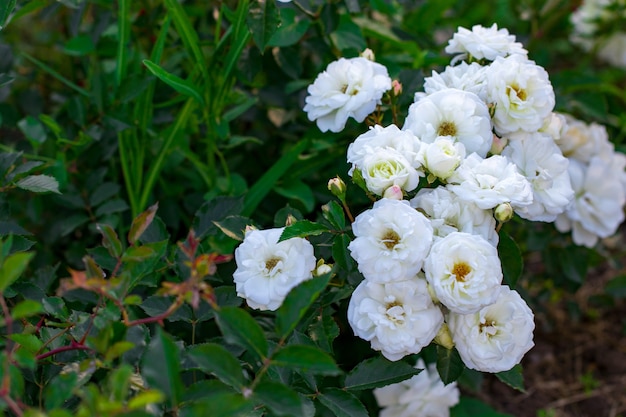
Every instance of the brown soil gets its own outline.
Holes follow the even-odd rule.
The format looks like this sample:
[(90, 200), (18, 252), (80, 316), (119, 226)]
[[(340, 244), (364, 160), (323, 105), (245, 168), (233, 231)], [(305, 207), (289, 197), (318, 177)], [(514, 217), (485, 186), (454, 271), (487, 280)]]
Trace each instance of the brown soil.
[[(603, 294), (605, 283), (617, 275), (626, 273), (605, 267), (591, 273), (586, 283), (577, 292), (549, 305), (545, 313), (536, 314), (535, 347), (525, 356), (523, 362), (526, 393), (519, 392), (502, 383), (494, 376), (486, 377), (480, 398), (493, 406), (496, 410), (519, 417), (611, 417), (626, 416), (626, 300), (618, 298), (613, 306), (599, 308), (589, 301), (593, 295)], [(578, 305), (582, 314), (579, 320), (573, 319), (567, 308), (573, 301)]]

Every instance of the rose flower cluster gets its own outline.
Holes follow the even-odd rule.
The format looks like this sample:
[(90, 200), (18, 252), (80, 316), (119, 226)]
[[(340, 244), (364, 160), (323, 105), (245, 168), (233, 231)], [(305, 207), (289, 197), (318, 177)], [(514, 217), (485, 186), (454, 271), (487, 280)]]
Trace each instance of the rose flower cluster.
[[(354, 332), (392, 362), (417, 352), (434, 341), (447, 347), (455, 346), (467, 368), (488, 372), (506, 371), (518, 364), (533, 344), (534, 316), (518, 292), (502, 284), (503, 274), (497, 247), (499, 226), (516, 215), (528, 221), (553, 222), (559, 231), (572, 233), (574, 243), (590, 247), (614, 233), (624, 218), (626, 199), (626, 156), (616, 152), (603, 126), (583, 122), (554, 111), (555, 95), (546, 70), (534, 62), (514, 36), (496, 26), (457, 29), (444, 51), (454, 55), (449, 66), (424, 80), (424, 90), (416, 93), (403, 125), (373, 125), (348, 146), (349, 175), (377, 201), (357, 216), (352, 225), (354, 237), (348, 248), (364, 278), (354, 291), (348, 305), (348, 320)], [(235, 254), (238, 269), (234, 275), (237, 292), (253, 308), (276, 310), (290, 289), (315, 275), (316, 259), (307, 239), (295, 238), (277, 243), (282, 229), (249, 232)], [(350, 117), (361, 123), (378, 108), (388, 90), (396, 95), (398, 84), (369, 52), (360, 57), (333, 61), (309, 87), (304, 110), (322, 131), (342, 131)]]

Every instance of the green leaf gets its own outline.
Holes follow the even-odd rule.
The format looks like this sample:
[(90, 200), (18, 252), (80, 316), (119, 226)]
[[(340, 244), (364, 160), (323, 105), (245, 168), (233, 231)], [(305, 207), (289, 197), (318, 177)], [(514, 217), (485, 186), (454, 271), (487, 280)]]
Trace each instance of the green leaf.
[(14, 9), (16, 4), (16, 0), (6, 0), (8, 1), (3, 1), (0, 5), (0, 31), (4, 28), (7, 21)]
[(132, 246), (138, 240), (151, 223), (155, 216), (158, 209), (158, 202), (157, 202), (139, 215), (132, 222), (130, 230), (128, 234), (128, 241)]
[(97, 224), (96, 227), (98, 231), (103, 235), (102, 244), (107, 250), (111, 256), (117, 259), (122, 255), (123, 251), (122, 244), (117, 235), (114, 229), (110, 226), (106, 224)]
[(277, 29), (280, 24), (280, 16), (275, 1), (269, 0), (256, 0), (250, 7), (246, 18), (246, 22), (252, 34), (253, 40), (261, 52), (263, 52), (268, 42)]
[(620, 275), (607, 282), (604, 288), (605, 292), (613, 297), (622, 298), (626, 297), (626, 275)]
[(400, 361), (392, 362), (382, 357), (375, 357), (366, 360), (358, 364), (347, 376), (345, 380), (345, 387), (349, 390), (363, 390), (377, 388), (402, 381), (420, 373), (422, 370), (416, 368), (405, 362)]
[(35, 254), (31, 252), (19, 252), (10, 255), (5, 258), (4, 262), (0, 268), (0, 293), (4, 291), (17, 280), (24, 271)]
[(21, 120), (17, 124), (19, 129), (30, 142), (33, 147), (37, 147), (42, 144), (47, 140), (47, 134), (41, 122), (36, 118), (32, 116), (28, 116)]
[(215, 223), (237, 214), (241, 211), (243, 205), (243, 201), (241, 197), (232, 197), (220, 196), (206, 202), (196, 211), (192, 225), (194, 231), (197, 238), (200, 239), (208, 235), (213, 235), (217, 233), (220, 227)]
[(32, 334), (25, 334), (12, 334), (8, 337), (15, 342), (28, 351), (34, 353), (38, 352), (43, 346), (43, 342), (36, 336)]
[(337, 201), (331, 201), (322, 207), (322, 213), (325, 219), (335, 228), (340, 231), (345, 228), (345, 215), (344, 211), (342, 207)]
[(299, 237), (316, 236), (329, 231), (329, 229), (327, 226), (317, 223), (312, 222), (308, 220), (302, 220), (297, 222), (287, 227), (286, 226), (279, 239), (278, 242), (284, 241), (294, 237)]
[(23, 56), (49, 74), (64, 84), (78, 93), (87, 97), (91, 97), (91, 94), (86, 90), (80, 87), (53, 69), (53, 68), (24, 52), (21, 52)]
[(222, 307), (216, 313), (217, 323), (225, 339), (229, 342), (246, 348), (258, 358), (262, 360), (267, 356), (268, 348), (268, 344), (262, 329), (256, 321), (245, 311), (236, 307)]
[(315, 197), (310, 186), (297, 179), (292, 179), (283, 182), (280, 186), (273, 187), (275, 192), (289, 199), (295, 200), (303, 206), (306, 212), (311, 212), (315, 206)]
[(244, 398), (242, 394), (226, 392), (219, 392), (214, 394), (209, 391), (202, 394), (204, 394), (200, 400), (188, 403), (180, 409), (179, 417), (201, 417), (205, 416), (216, 417), (251, 417), (256, 415), (252, 413), (254, 405), (249, 399)]
[(329, 388), (320, 393), (317, 398), (320, 402), (334, 413), (338, 417), (368, 417), (368, 413), (364, 406), (355, 396), (348, 392), (335, 388)]
[(516, 364), (511, 370), (495, 373), (499, 380), (505, 383), (511, 387), (522, 392), (525, 392), (522, 366), (520, 364)]
[(437, 362), (436, 366), (439, 374), (442, 380), (446, 385), (457, 380), (464, 370), (464, 365), (456, 348), (448, 349), (438, 345), (437, 348)]
[(132, 246), (125, 251), (122, 257), (122, 262), (141, 262), (152, 256), (155, 252), (151, 247), (147, 246), (140, 246), (136, 247)]
[(275, 415), (282, 416), (299, 416), (303, 415), (303, 404), (300, 398), (296, 392), (281, 383), (270, 381), (264, 381), (257, 386), (254, 390), (254, 398), (271, 410)]
[(95, 46), (92, 39), (89, 35), (79, 35), (69, 40), (65, 45), (64, 50), (66, 54), (73, 56), (83, 56), (87, 55), (95, 50)]
[(523, 260), (521, 252), (515, 241), (505, 232), (502, 229), (499, 234), (498, 253), (501, 261), (504, 279), (505, 283), (508, 284), (511, 289), (514, 289), (518, 280), (522, 273), (523, 267)]
[(478, 416), (483, 417), (513, 417), (512, 415), (500, 413), (495, 410), (491, 407), (478, 399), (462, 396), (459, 403), (450, 410), (450, 417), (474, 417)]
[(297, 14), (296, 10), (294, 8), (284, 7), (280, 7), (280, 17), (281, 23), (276, 32), (272, 36), (268, 42), (268, 46), (272, 46), (284, 47), (296, 44), (304, 35), (309, 28), (311, 23), (310, 19)]
[(194, 59), (196, 68), (199, 68), (204, 79), (208, 81), (208, 75), (206, 62), (202, 51), (200, 47), (200, 41), (198, 36), (183, 7), (178, 0), (165, 0), (164, 3), (168, 11), (167, 15), (171, 17), (177, 31), (189, 55)]
[(217, 344), (209, 343), (210, 344), (197, 345), (190, 348), (188, 352), (189, 356), (199, 367), (203, 371), (214, 375), (223, 382), (237, 389), (241, 389), (246, 383), (240, 363), (231, 353), (222, 346)]
[(349, 50), (361, 52), (367, 47), (367, 45), (360, 28), (356, 24), (352, 22), (351, 16), (348, 14), (342, 14), (340, 18), (340, 23), (336, 31), (330, 34), (330, 37), (337, 48), (342, 51), (347, 51)]
[(319, 296), (322, 291), (326, 288), (330, 279), (330, 274), (326, 274), (321, 276), (312, 278), (301, 283), (290, 291), (281, 305), (276, 312), (276, 331), (279, 337), (284, 338), (296, 327), (308, 309)]
[(282, 348), (272, 356), (271, 361), (272, 365), (287, 367), (317, 374), (332, 375), (337, 375), (342, 373), (331, 356), (315, 347), (304, 345), (289, 345)]
[(139, 393), (133, 397), (128, 401), (128, 408), (131, 410), (146, 409), (150, 405), (159, 404), (165, 400), (164, 395), (160, 391), (154, 390), (147, 390)]
[(104, 271), (100, 267), (95, 261), (92, 256), (86, 255), (82, 259), (83, 263), (85, 267), (85, 274), (88, 279), (104, 279), (105, 277)]
[(11, 311), (11, 315), (14, 320), (18, 320), (22, 318), (29, 317), (36, 315), (43, 312), (43, 308), (42, 304), (34, 300), (23, 300), (14, 306)]
[(323, 313), (318, 315), (315, 321), (308, 327), (308, 333), (318, 346), (329, 353), (333, 352), (333, 340), (338, 337), (340, 333), (339, 327), (333, 316), (325, 311)]
[(25, 190), (38, 193), (51, 192), (55, 193), (60, 194), (58, 181), (53, 177), (46, 175), (41, 174), (39, 175), (30, 175), (21, 179), (15, 183), (16, 186)]
[(205, 105), (202, 95), (198, 92), (200, 89), (192, 83), (166, 71), (158, 65), (147, 59), (143, 59), (143, 63), (151, 73), (178, 92), (186, 96), (196, 99), (201, 105)]
[(351, 241), (349, 236), (345, 233), (343, 233), (334, 237), (332, 248), (333, 258), (335, 262), (342, 270), (346, 271), (350, 271), (354, 269), (354, 261), (349, 252), (347, 248)]
[(179, 350), (169, 335), (159, 328), (158, 328), (150, 343), (142, 360), (142, 365), (141, 370), (143, 376), (150, 387), (155, 388), (163, 392), (168, 397), (169, 403), (173, 406), (178, 405), (181, 400), (183, 391), (183, 385), (181, 379)]
[(239, 241), (243, 241), (245, 234), (245, 230), (248, 225), (252, 224), (252, 221), (248, 218), (241, 216), (229, 216), (220, 221), (214, 221), (213, 223), (226, 235), (231, 238)]
[(309, 146), (309, 139), (304, 139), (299, 142), (279, 159), (271, 168), (267, 170), (259, 180), (250, 188), (246, 196), (242, 213), (243, 216), (250, 216), (256, 209), (261, 202), (273, 188), (276, 183), (289, 169), (298, 159), (300, 154)]

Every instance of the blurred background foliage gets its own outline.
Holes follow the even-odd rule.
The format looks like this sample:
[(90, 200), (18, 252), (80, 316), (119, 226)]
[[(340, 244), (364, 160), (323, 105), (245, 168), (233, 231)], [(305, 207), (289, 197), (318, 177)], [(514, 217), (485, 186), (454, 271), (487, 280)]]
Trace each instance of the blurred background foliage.
[[(288, 213), (299, 219), (320, 220), (320, 206), (332, 199), (326, 181), (337, 175), (347, 178), (346, 148), (367, 126), (350, 121), (342, 133), (321, 133), (302, 110), (307, 87), (331, 60), (355, 56), (368, 46), (403, 86), (402, 107), (404, 113), (431, 71), (442, 69), (450, 60), (442, 50), (458, 26), (492, 25), (508, 29), (529, 51), (529, 57), (547, 69), (556, 93), (556, 110), (605, 125), (617, 149), (626, 151), (626, 74), (603, 63), (569, 43), (569, 16), (580, 2), (574, 0), (420, 1), (396, 0), (302, 0), (290, 3), (268, 1), (86, 0), (2, 1), (4, 23), (0, 40), (0, 237), (12, 239), (11, 253), (30, 250), (36, 253), (25, 276), (5, 293), (12, 306), (24, 300), (48, 300), (43, 310), (61, 321), (71, 315), (83, 324), (99, 297), (82, 289), (68, 293), (66, 308), (54, 295), (68, 270), (85, 270), (85, 255), (89, 252), (103, 269), (113, 271), (117, 259), (100, 246), (104, 233), (96, 225), (109, 225), (120, 237), (128, 234), (134, 219), (158, 201), (158, 212), (141, 244), (151, 246), (150, 268), (135, 271), (142, 279), (140, 295), (151, 300), (142, 307), (142, 316), (155, 317), (164, 305), (153, 293), (161, 280), (180, 281), (188, 271), (174, 242), (185, 240), (190, 228), (201, 229), (201, 249), (207, 253), (231, 254), (239, 240), (219, 232), (211, 222), (235, 213), (230, 230), (251, 220), (260, 227), (283, 225)], [(604, 262), (619, 270), (624, 250), (620, 237), (594, 250), (574, 247), (569, 238), (556, 232), (552, 225), (512, 223), (505, 226), (525, 257), (527, 265), (520, 286), (536, 312), (582, 285), (590, 269)], [(167, 321), (166, 330), (175, 336), (157, 332), (150, 344), (167, 352), (178, 339), (191, 343), (197, 329), (215, 336), (216, 324), (205, 322), (198, 328), (193, 320), (181, 327), (170, 325), (186, 318), (184, 309)], [(103, 353), (124, 337), (138, 345), (149, 343), (145, 327), (132, 327), (122, 338), (111, 321), (120, 314), (109, 304), (98, 311), (111, 335), (109, 340), (99, 339)], [(20, 177), (31, 171), (56, 178), (59, 192), (34, 194), (15, 186)], [(368, 345), (350, 338), (347, 348), (336, 347), (337, 362), (353, 365), (368, 355)], [(605, 306), (626, 295), (626, 280), (618, 276), (596, 302)], [(355, 214), (371, 203), (357, 187), (350, 186), (347, 197)], [(116, 377), (127, 382), (127, 368), (93, 377), (114, 387)], [(214, 284), (229, 284), (233, 263), (220, 265)], [(23, 400), (34, 405), (43, 398), (32, 385)], [(62, 404), (53, 400), (58, 385), (43, 396), (53, 409)], [(140, 353), (131, 349), (125, 361), (136, 366)], [(99, 394), (93, 392), (82, 396), (83, 406)], [(337, 303), (348, 294), (337, 294), (328, 304)], [(55, 374), (61, 367), (32, 371)], [(35, 326), (36, 313), (22, 325)], [(235, 303), (230, 292), (224, 295), (227, 304)], [(66, 363), (82, 358), (75, 351)], [(164, 239), (170, 243), (164, 247), (153, 246)], [(583, 314), (574, 304), (572, 315)]]

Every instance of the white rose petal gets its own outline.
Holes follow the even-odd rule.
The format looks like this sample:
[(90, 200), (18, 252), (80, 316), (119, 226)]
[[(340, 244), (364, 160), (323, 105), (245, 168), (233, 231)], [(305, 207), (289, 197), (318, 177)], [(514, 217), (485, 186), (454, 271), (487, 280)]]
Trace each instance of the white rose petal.
[(426, 170), (441, 180), (445, 180), (452, 175), (454, 171), (465, 157), (465, 148), (462, 143), (454, 141), (447, 136), (440, 136), (432, 143), (424, 145), (420, 154), (422, 159), (422, 163)]
[(561, 133), (561, 137), (557, 143), (561, 150), (564, 156), (575, 159), (584, 163), (588, 163), (592, 157), (598, 156), (605, 158), (610, 158), (614, 152), (614, 148), (612, 144), (609, 140), (608, 133), (605, 126), (595, 123), (588, 124), (571, 116), (566, 114), (565, 116), (565, 125)]
[(411, 166), (410, 162), (401, 153), (394, 149), (388, 148), (377, 148), (363, 158), (361, 172), (363, 178), (369, 191), (379, 196), (383, 195), (384, 191), (390, 187), (395, 185), (406, 191), (413, 191), (418, 185), (420, 176), (417, 170)]
[(308, 87), (308, 95), (305, 100), (304, 110), (311, 121), (315, 121), (322, 132), (329, 130), (335, 133), (343, 130), (348, 118), (352, 117), (358, 122), (362, 122), (380, 104), (383, 93), (391, 88), (391, 81), (386, 68), (382, 65), (361, 57), (348, 59), (342, 58), (329, 64), (325, 71), (319, 74), (313, 84)]
[(462, 54), (454, 58), (453, 63), (457, 60), (462, 59), (466, 59), (469, 55), (477, 60), (484, 59), (492, 61), (499, 57), (504, 57), (515, 54), (526, 58), (528, 52), (523, 48), (521, 43), (515, 41), (515, 36), (509, 34), (507, 29), (499, 29), (495, 23), (490, 27), (486, 27), (479, 25), (473, 26), (471, 31), (460, 26), (449, 42), (444, 51), (450, 54)]
[[(626, 202), (626, 195), (623, 182), (624, 168), (622, 163), (611, 164), (599, 156), (594, 156), (587, 165), (575, 159), (570, 160), (568, 170), (575, 195), (572, 205), (563, 214), (559, 215), (555, 223), (558, 230), (562, 232), (572, 231), (573, 243), (590, 247), (594, 246), (600, 238), (606, 238), (616, 233), (618, 227), (624, 220), (624, 206)], [(616, 168), (620, 170), (616, 172)]]
[(460, 392), (455, 381), (445, 386), (434, 364), (425, 365), (423, 360), (419, 359), (415, 367), (423, 370), (419, 374), (401, 382), (374, 389), (373, 393), (379, 406), (382, 408), (379, 417), (404, 417), (427, 416), (448, 417), (450, 413), (450, 408), (457, 404), (460, 398)]
[(534, 316), (529, 307), (516, 291), (510, 290), (508, 286), (503, 286), (499, 296), (495, 303), (485, 307), (478, 312), (470, 314), (462, 314), (450, 313), (448, 317), (448, 325), (457, 349), (463, 361), (468, 368), (484, 372), (496, 373), (509, 370), (519, 363), (524, 355), (533, 347)]
[(431, 77), (424, 78), (424, 91), (428, 94), (432, 94), (438, 91), (451, 88), (467, 91), (476, 94), (481, 100), (486, 101), (487, 97), (486, 86), (486, 67), (474, 62), (470, 64), (462, 61), (459, 65), (453, 66), (447, 66), (441, 74), (433, 71)]
[(352, 256), (356, 261), (360, 272), (369, 280), (376, 282), (389, 282), (410, 279), (418, 273), (430, 249), (433, 237), (433, 230), (428, 219), (409, 205), (408, 201), (404, 200), (381, 199), (374, 204), (372, 208), (358, 215), (351, 227), (356, 238), (348, 246)]
[(470, 202), (464, 201), (446, 187), (440, 187), (434, 188), (426, 188), (420, 190), (409, 203), (414, 207), (425, 214), (430, 220), (436, 237), (444, 237), (453, 232), (463, 232), (480, 235), (496, 247), (499, 239), (496, 229), (496, 221), (491, 210), (482, 209)]
[(417, 353), (433, 340), (443, 322), (443, 315), (440, 309), (434, 305), (430, 297), (425, 280), (416, 277), (409, 280), (384, 284), (364, 280), (356, 288), (350, 300), (347, 313), (349, 323), (356, 335), (361, 338), (370, 342), (373, 349), (378, 350), (389, 360), (396, 361), (407, 355)]
[(514, 211), (521, 217), (533, 221), (553, 222), (568, 206), (574, 197), (574, 193), (567, 168), (569, 163), (551, 137), (538, 133), (531, 134), (527, 133), (520, 133), (510, 136), (510, 141), (503, 151), (504, 155), (517, 166), (521, 174), (525, 176), (531, 185), (533, 194), (533, 202), (529, 205), (518, 206), (513, 204)]
[(475, 312), (495, 301), (500, 291), (503, 276), (497, 249), (481, 236), (460, 232), (453, 232), (434, 243), (424, 265), (424, 271), (428, 282), (431, 286), (440, 302), (453, 312), (467, 314)]
[(495, 155), (485, 159), (473, 153), (465, 159), (448, 180), (448, 188), (456, 194), (463, 200), (472, 202), (482, 209), (491, 209), (502, 203), (507, 203), (520, 207), (531, 204), (533, 200), (532, 188), (527, 179), (518, 172), (516, 165), (510, 162), (505, 156)]
[(277, 243), (284, 228), (262, 230), (252, 230), (247, 232), (243, 241), (235, 251), (235, 257), (237, 268), (233, 275), (238, 297), (245, 298), (251, 308), (266, 310), (275, 310), (281, 305), (289, 291), (302, 282), (311, 278), (316, 265), (316, 259), (313, 252), (313, 246), (304, 238), (293, 238)]
[(531, 132), (539, 130), (543, 126), (545, 118), (550, 116), (555, 104), (555, 95), (547, 73), (545, 69), (519, 55), (512, 55), (506, 58), (498, 58), (487, 68), (487, 101), (495, 107), (493, 118), (494, 130), (501, 135), (521, 130)]
[(403, 130), (409, 130), (425, 143), (433, 143), (439, 136), (447, 136), (455, 141), (463, 144), (468, 154), (475, 152), (484, 157), (490, 149), (493, 137), (489, 111), (486, 104), (474, 93), (456, 89), (450, 88), (425, 96), (410, 106)]

